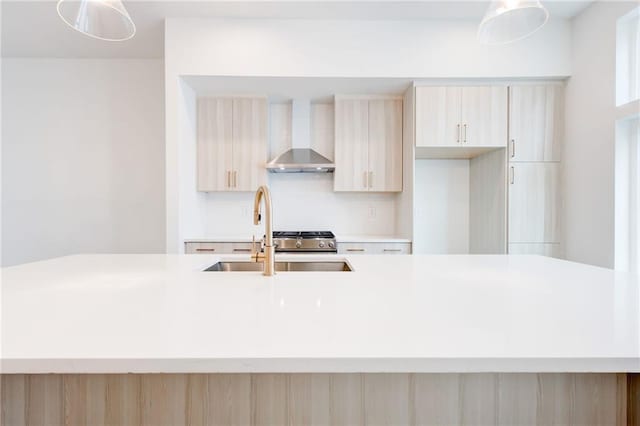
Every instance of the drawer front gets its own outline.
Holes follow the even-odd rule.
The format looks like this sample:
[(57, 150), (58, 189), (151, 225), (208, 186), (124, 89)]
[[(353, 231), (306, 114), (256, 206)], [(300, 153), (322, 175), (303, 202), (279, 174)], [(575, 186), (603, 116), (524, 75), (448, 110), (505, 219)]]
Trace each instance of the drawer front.
[(249, 242), (208, 242), (204, 243), (196, 242), (185, 243), (185, 253), (188, 254), (250, 254), (252, 244)]
[(376, 250), (377, 254), (411, 254), (411, 243), (376, 243)]
[(374, 249), (371, 243), (344, 243), (338, 242), (337, 244), (338, 254), (374, 254)]
[(411, 243), (359, 243), (355, 242), (343, 243), (338, 242), (338, 253), (341, 254), (411, 254)]

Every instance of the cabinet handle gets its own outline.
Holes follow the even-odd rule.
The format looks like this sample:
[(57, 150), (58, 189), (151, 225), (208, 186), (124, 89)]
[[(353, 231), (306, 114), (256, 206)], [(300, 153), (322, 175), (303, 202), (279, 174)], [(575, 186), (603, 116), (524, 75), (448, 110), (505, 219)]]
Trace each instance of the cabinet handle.
[(362, 248), (350, 248), (346, 250), (349, 252), (363, 252), (366, 250)]
[(460, 134), (461, 136), (460, 129), (460, 124), (457, 124), (457, 143), (460, 143)]
[(515, 171), (513, 166), (511, 166), (510, 169), (510, 184), (514, 184), (515, 175)]
[(215, 252), (216, 249), (214, 248), (196, 248), (196, 251), (201, 252)]
[(384, 252), (400, 252), (403, 250), (401, 249), (383, 249)]
[(372, 188), (373, 184), (373, 172), (370, 171), (369, 174), (369, 188)]
[(243, 248), (235, 248), (234, 247), (233, 252), (251, 252), (251, 249)]
[(237, 171), (233, 171), (233, 187), (236, 188), (237, 186)]
[(511, 158), (514, 158), (515, 156), (515, 140), (513, 139), (511, 139)]
[(467, 124), (464, 124), (464, 132), (463, 143), (467, 143)]
[(365, 170), (365, 172), (363, 172), (363, 184), (365, 189), (368, 188), (368, 174)]
[(230, 188), (231, 186), (231, 172), (229, 171), (227, 171), (227, 188)]

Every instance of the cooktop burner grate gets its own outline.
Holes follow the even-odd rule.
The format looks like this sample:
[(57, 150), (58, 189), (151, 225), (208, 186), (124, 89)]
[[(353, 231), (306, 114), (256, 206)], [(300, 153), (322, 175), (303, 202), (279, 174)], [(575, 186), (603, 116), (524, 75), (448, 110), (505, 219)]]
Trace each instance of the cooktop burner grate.
[(325, 238), (332, 239), (336, 236), (330, 231), (300, 231), (296, 232), (290, 231), (273, 231), (273, 238), (292, 238), (296, 239), (300, 238), (302, 239)]

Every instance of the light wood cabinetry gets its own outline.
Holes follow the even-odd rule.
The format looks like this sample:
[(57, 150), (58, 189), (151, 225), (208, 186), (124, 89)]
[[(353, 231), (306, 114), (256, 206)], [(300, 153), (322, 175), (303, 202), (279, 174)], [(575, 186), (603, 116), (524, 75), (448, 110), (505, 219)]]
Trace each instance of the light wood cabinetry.
[(244, 253), (249, 254), (251, 253), (252, 243), (248, 242), (185, 242), (185, 254), (240, 254)]
[(368, 156), (369, 170), (369, 190), (376, 192), (402, 192), (402, 100), (370, 100), (369, 105), (369, 118), (368, 122), (369, 132)]
[(558, 85), (537, 85), (533, 86), (514, 86), (510, 88), (510, 113), (509, 128), (510, 149), (509, 154), (511, 162), (525, 162), (529, 161), (538, 162), (560, 161), (560, 154), (563, 125), (563, 88)]
[(335, 154), (334, 191), (345, 191), (398, 192), (402, 191), (402, 100), (393, 98), (377, 99), (350, 98), (337, 96), (335, 100)]
[(265, 98), (203, 98), (198, 100), (197, 147), (197, 191), (253, 191), (259, 186), (266, 183), (267, 137), (267, 103)]
[(561, 168), (560, 157), (563, 127), (563, 86), (556, 84), (528, 85), (510, 87), (509, 120), (509, 217), (509, 253), (518, 254), (538, 254), (556, 257), (560, 256), (561, 231), (560, 220), (562, 195), (560, 189), (560, 180)]
[(459, 146), (461, 142), (460, 136), (461, 112), (461, 87), (416, 87), (415, 97), (415, 118), (416, 146)]
[(233, 159), (233, 139), (232, 122), (233, 100), (229, 98), (210, 98), (198, 100), (197, 123), (197, 191), (214, 191), (229, 190), (230, 175)]
[(507, 140), (507, 87), (499, 86), (457, 87), (436, 87), (422, 86), (416, 88), (416, 99), (415, 103), (416, 113), (416, 147), (505, 147)]
[(266, 173), (265, 164), (267, 160), (267, 104), (266, 99), (242, 98), (233, 100), (233, 169), (232, 174), (233, 191), (254, 191), (261, 185), (266, 184)]
[(368, 142), (369, 138), (368, 113), (369, 100), (355, 99), (335, 99), (335, 158), (336, 168), (334, 174), (334, 191), (368, 191)]
[(405, 242), (337, 242), (338, 254), (411, 254), (411, 243)]
[(512, 163), (510, 167), (509, 212), (509, 243), (559, 243), (559, 230), (558, 215), (560, 203), (559, 178), (559, 163)]
[(634, 374), (564, 373), (380, 373), (244, 374), (127, 374), (1, 375), (2, 384), (0, 424), (13, 426), (30, 425), (207, 425), (211, 426), (234, 425), (488, 425), (634, 425), (640, 413), (637, 400), (640, 377)]

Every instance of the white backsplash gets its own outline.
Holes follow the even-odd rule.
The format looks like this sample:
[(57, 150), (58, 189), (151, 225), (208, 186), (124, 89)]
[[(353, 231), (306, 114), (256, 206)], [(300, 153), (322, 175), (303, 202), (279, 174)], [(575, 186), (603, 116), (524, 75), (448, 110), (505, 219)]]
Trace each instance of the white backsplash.
[[(333, 191), (333, 174), (270, 174), (268, 178), (272, 197), (274, 214), (273, 221), (275, 230), (329, 230), (341, 235), (383, 235), (394, 236), (395, 214), (397, 195), (385, 193), (342, 193)], [(205, 236), (244, 236), (259, 235), (264, 232), (262, 226), (255, 228), (252, 224), (253, 193), (202, 193), (204, 209), (202, 218)], [(198, 234), (190, 237), (203, 237)]]

